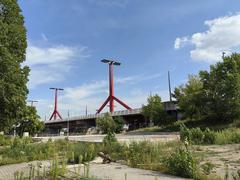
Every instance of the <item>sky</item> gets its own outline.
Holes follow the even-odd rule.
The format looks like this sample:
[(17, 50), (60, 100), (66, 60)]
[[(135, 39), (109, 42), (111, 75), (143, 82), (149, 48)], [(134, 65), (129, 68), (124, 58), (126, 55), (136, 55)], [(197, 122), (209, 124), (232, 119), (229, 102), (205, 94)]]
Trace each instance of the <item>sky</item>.
[[(187, 82), (188, 74), (196, 74), (201, 70), (208, 70), (210, 65), (220, 61), (223, 50), (227, 54), (240, 51), (240, 3), (236, 0), (170, 0), (51, 0), (18, 0), (25, 19), (28, 45), (25, 65), (30, 66), (31, 70), (28, 83), (29, 91), (28, 99), (39, 101), (35, 105), (42, 119), (48, 119), (53, 111), (54, 95), (50, 87), (64, 88), (64, 91), (59, 92), (59, 112), (65, 118), (69, 109), (70, 116), (84, 115), (87, 107), (89, 114), (94, 114), (108, 96), (108, 68), (106, 64), (100, 63), (101, 59), (112, 59), (122, 62), (121, 66), (116, 66), (114, 70), (115, 80), (115, 96), (122, 100), (132, 108), (138, 108), (145, 104), (150, 94), (159, 94), (163, 101), (169, 100), (167, 72), (170, 71), (172, 89)], [(122, 106), (116, 103), (116, 110), (124, 110)], [(108, 112), (108, 106), (103, 110)]]

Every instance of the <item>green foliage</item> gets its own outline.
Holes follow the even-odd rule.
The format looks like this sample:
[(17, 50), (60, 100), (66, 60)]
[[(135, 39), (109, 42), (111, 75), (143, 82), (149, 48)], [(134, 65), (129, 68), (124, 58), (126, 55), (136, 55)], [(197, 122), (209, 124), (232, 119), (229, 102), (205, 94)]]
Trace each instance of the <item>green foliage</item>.
[(195, 176), (197, 169), (197, 163), (192, 154), (189, 150), (187, 146), (187, 145), (184, 147), (180, 147), (176, 148), (174, 152), (164, 160), (164, 164), (172, 174), (177, 175), (183, 177), (189, 178), (193, 178)]
[(205, 136), (203, 131), (198, 127), (199, 128), (193, 128), (191, 131), (191, 137), (190, 141), (195, 143), (196, 144), (203, 144), (203, 141)]
[(115, 133), (119, 133), (123, 131), (124, 121), (122, 117), (118, 116), (116, 117), (113, 118), (113, 119), (115, 123)]
[(204, 132), (204, 137), (203, 142), (206, 144), (215, 144), (216, 142), (216, 136), (214, 131), (212, 131), (208, 128), (206, 128)]
[(187, 140), (194, 144), (225, 144), (240, 143), (240, 129), (229, 129), (218, 131), (212, 131), (208, 128), (207, 127), (204, 131), (199, 128), (195, 128), (189, 129), (184, 125), (181, 125), (180, 132), (180, 137), (181, 141), (183, 141)]
[(178, 102), (178, 106), (183, 110), (183, 114), (185, 118), (196, 119), (200, 119), (202, 114), (203, 106), (203, 83), (202, 83), (200, 78), (197, 76), (190, 75), (188, 78), (188, 81), (186, 85), (181, 85), (180, 87), (176, 88), (175, 89), (173, 96), (175, 97)]
[(26, 47), (27, 47), (26, 34), (26, 30), (24, 26), (24, 20), (19, 7), (16, 0), (5, 0), (0, 2), (0, 62), (0, 131), (8, 132), (16, 121), (22, 119), (24, 110), (26, 107), (26, 101), (28, 90), (26, 85), (28, 80), (29, 68), (21, 64), (25, 61)]
[(161, 99), (161, 97), (156, 94), (157, 95), (151, 96), (149, 96), (147, 101), (148, 101), (147, 105), (142, 107), (142, 112), (144, 116), (154, 123), (154, 125), (165, 125), (170, 123), (172, 122), (168, 121), (167, 114), (164, 109)]
[(175, 89), (174, 96), (178, 102), (180, 107), (183, 111), (185, 118), (193, 119), (197, 120), (201, 119), (208, 120), (212, 123), (219, 123), (223, 122), (225, 123), (240, 119), (240, 54), (233, 54), (230, 56), (224, 57), (223, 61), (210, 66), (210, 71), (200, 71), (198, 76), (189, 76), (189, 79), (186, 85), (179, 87)]
[(72, 163), (77, 163), (81, 162), (82, 163), (87, 162), (93, 159), (96, 155), (99, 150), (99, 145), (95, 144), (87, 143), (76, 143), (65, 140), (59, 140), (53, 141), (49, 140), (48, 142), (44, 143), (33, 143), (32, 138), (22, 138), (16, 137), (12, 142), (9, 147), (4, 147), (0, 149), (0, 165), (31, 161), (36, 160), (40, 160), (53, 159), (57, 156), (66, 158), (67, 162)]
[(107, 112), (104, 116), (104, 117), (97, 118), (96, 122), (97, 126), (104, 134), (111, 133), (120, 133), (123, 129), (124, 121), (122, 117), (114, 117), (114, 118), (108, 113)]
[(216, 132), (216, 144), (227, 144), (240, 143), (240, 129), (234, 128), (230, 129), (228, 129)]
[(220, 62), (214, 65), (210, 66), (210, 72), (204, 71), (199, 72), (203, 84), (204, 94), (206, 100), (205, 103), (205, 118), (214, 121), (231, 121), (240, 117), (240, 54), (233, 54), (228, 57), (224, 57), (223, 62)]
[(105, 116), (103, 117), (97, 118), (96, 122), (97, 126), (104, 134), (109, 133), (114, 133), (116, 128), (116, 126), (113, 119), (109, 113), (107, 113), (103, 115)]
[(17, 127), (17, 130), (18, 134), (22, 136), (24, 132), (29, 132), (29, 134), (33, 136), (34, 134), (39, 133), (44, 129), (44, 122), (40, 121), (40, 117), (37, 114), (36, 108), (35, 107), (27, 106), (24, 113), (24, 118), (19, 121), (19, 127)]
[(13, 138), (9, 137), (3, 135), (0, 135), (0, 146), (6, 146), (11, 145), (12, 141), (12, 139)]
[(204, 173), (204, 174), (209, 175), (213, 169), (214, 167), (214, 165), (212, 164), (213, 163), (207, 162), (203, 164), (202, 163), (201, 167)]

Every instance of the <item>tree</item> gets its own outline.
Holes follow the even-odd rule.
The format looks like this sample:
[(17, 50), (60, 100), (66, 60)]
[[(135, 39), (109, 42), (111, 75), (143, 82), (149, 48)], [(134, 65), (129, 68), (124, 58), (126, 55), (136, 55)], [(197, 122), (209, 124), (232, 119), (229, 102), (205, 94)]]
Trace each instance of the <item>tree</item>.
[(182, 85), (176, 88), (175, 88), (173, 96), (176, 99), (178, 103), (178, 105), (183, 112), (183, 114), (185, 118), (193, 119), (197, 120), (202, 118), (204, 108), (203, 95), (203, 84), (199, 76), (189, 75), (187, 84), (186, 85)]
[(142, 112), (144, 116), (154, 123), (154, 125), (168, 124), (169, 123), (167, 119), (167, 114), (164, 109), (163, 105), (161, 101), (161, 97), (156, 94), (157, 95), (151, 96), (149, 96), (147, 102), (148, 100), (148, 104), (147, 105), (142, 107)]
[(230, 122), (240, 118), (240, 54), (235, 53), (230, 56), (223, 58), (223, 61), (210, 66), (210, 71), (200, 71), (198, 76), (189, 76), (188, 82), (185, 86), (181, 86), (175, 89), (174, 96), (177, 99), (179, 107), (184, 111), (185, 117), (193, 119), (201, 119), (208, 120), (213, 123), (222, 121), (223, 122)]
[(26, 36), (26, 30), (24, 26), (24, 20), (19, 7), (16, 0), (0, 0), (0, 131), (7, 131), (11, 129), (12, 125), (22, 117), (26, 108), (26, 99), (28, 92), (27, 85), (29, 72), (29, 68), (26, 66), (21, 65), (25, 60), (26, 49), (27, 45)]
[(123, 131), (124, 121), (122, 117), (118, 116), (113, 118), (115, 125), (115, 133), (119, 133)]
[(17, 123), (19, 123), (17, 129), (18, 134), (22, 136), (23, 134), (23, 132), (29, 132), (30, 135), (35, 135), (33, 134), (40, 133), (44, 128), (44, 124), (41, 120), (40, 122), (40, 117), (37, 115), (36, 108), (31, 106), (27, 106), (27, 108), (25, 110), (23, 118)]
[(204, 71), (200, 71), (200, 78), (203, 83), (203, 87), (205, 99), (205, 118), (210, 120), (217, 121), (223, 121), (223, 122), (235, 120), (240, 118), (240, 54), (235, 53), (230, 56), (223, 58), (223, 62), (218, 62), (217, 64), (210, 66), (210, 72)]
[(96, 123), (99, 128), (104, 134), (109, 133), (114, 133), (116, 128), (116, 125), (112, 117), (109, 113), (107, 113), (103, 115), (105, 116), (103, 117), (97, 118)]

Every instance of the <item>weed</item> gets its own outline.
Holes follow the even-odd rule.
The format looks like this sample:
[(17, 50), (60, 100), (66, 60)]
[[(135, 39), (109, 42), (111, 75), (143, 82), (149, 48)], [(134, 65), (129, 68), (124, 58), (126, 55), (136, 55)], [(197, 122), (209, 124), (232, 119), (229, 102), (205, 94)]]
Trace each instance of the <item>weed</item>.
[(175, 149), (173, 153), (172, 153), (163, 161), (164, 165), (168, 168), (169, 172), (175, 175), (180, 175), (178, 176), (189, 178), (193, 178), (196, 172), (197, 164), (197, 163), (192, 154), (189, 150), (187, 145), (181, 147), (179, 147)]

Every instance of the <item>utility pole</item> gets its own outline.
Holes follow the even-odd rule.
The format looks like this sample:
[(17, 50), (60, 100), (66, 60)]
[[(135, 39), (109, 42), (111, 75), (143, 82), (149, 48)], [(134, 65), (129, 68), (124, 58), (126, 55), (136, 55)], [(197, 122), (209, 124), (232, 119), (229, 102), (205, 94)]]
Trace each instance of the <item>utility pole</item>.
[(86, 104), (85, 114), (87, 117), (88, 113), (88, 108)]
[(171, 82), (170, 75), (170, 71), (168, 71), (168, 82), (169, 90), (169, 94), (170, 102), (172, 102), (172, 98), (171, 87)]
[(53, 117), (55, 121), (57, 119), (57, 115), (61, 120), (62, 118), (59, 112), (58, 111), (57, 105), (58, 101), (57, 102), (58, 98), (57, 99), (58, 95), (58, 91), (62, 91), (65, 89), (59, 88), (50, 88), (50, 89), (55, 91), (55, 97), (54, 110), (49, 120), (52, 120)]
[(107, 104), (109, 101), (109, 109), (112, 114), (114, 111), (114, 100), (115, 100), (120, 104), (126, 108), (126, 109), (131, 110), (131, 108), (119, 99), (114, 96), (114, 74), (113, 76), (114, 70), (114, 65), (117, 65), (118, 66), (122, 64), (119, 62), (118, 62), (111, 60), (104, 59), (100, 61), (109, 65), (109, 95), (108, 97), (102, 105), (97, 111), (97, 114), (101, 112), (102, 110)]
[(68, 109), (68, 117), (67, 130), (68, 128), (67, 134), (67, 138), (69, 135), (69, 122), (70, 114)]
[(35, 102), (36, 103), (39, 101), (33, 100), (29, 100), (26, 102), (30, 102), (31, 103), (31, 107), (33, 107)]

